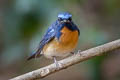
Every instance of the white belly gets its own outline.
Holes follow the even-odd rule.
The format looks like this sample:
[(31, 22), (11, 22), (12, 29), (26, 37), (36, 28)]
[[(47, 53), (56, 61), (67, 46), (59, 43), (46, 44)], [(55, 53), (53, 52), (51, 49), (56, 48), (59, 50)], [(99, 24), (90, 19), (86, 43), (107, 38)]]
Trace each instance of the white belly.
[(61, 51), (57, 49), (59, 48), (56, 47), (52, 48), (52, 46), (49, 46), (44, 53), (44, 55), (46, 58), (50, 58), (51, 60), (54, 56), (57, 57), (62, 57), (63, 58), (71, 54), (69, 53), (73, 51), (73, 49), (69, 50), (61, 50)]

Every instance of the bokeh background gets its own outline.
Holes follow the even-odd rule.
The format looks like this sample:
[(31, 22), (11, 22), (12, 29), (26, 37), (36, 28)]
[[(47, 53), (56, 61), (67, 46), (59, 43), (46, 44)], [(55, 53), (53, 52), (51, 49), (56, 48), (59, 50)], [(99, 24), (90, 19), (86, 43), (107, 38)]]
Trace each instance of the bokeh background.
[[(0, 80), (7, 80), (11, 78), (31, 71), (45, 66), (49, 64), (53, 63), (53, 60), (49, 60), (43, 57), (29, 61), (26, 60), (29, 55), (36, 50), (37, 47), (45, 31), (57, 18), (57, 14), (61, 12), (67, 11), (71, 13), (73, 16), (73, 20), (80, 29), (81, 33), (79, 40), (79, 44), (76, 50), (81, 49), (79, 50), (84, 50), (103, 44), (120, 38), (120, 0), (0, 0)], [(44, 80), (120, 80), (120, 50), (116, 50), (102, 56), (94, 58), (73, 66), (67, 69), (51, 75), (43, 79)]]

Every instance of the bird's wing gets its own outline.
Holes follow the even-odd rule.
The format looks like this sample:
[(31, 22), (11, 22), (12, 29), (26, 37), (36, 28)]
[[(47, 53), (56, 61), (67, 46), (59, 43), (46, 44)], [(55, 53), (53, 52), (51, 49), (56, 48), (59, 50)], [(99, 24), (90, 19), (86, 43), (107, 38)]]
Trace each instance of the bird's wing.
[(31, 55), (27, 60), (31, 60), (30, 59), (39, 57), (41, 54), (40, 54), (42, 50), (45, 45), (46, 44), (52, 40), (55, 36), (56, 32), (57, 21), (49, 27), (45, 34), (40, 42), (39, 46), (36, 52)]

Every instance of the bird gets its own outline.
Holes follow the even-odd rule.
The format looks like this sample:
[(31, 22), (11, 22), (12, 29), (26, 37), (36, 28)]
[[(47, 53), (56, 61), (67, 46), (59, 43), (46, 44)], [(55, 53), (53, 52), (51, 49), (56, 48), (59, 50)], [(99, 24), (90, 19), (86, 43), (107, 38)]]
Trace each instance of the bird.
[(57, 17), (59, 18), (49, 27), (48, 28), (45, 34), (43, 35), (42, 39), (39, 44), (36, 52), (35, 53), (31, 53), (33, 54), (29, 57), (28, 58), (27, 60), (29, 60), (33, 58), (37, 58), (43, 55), (47, 58), (49, 59), (53, 59), (56, 66), (57, 67), (59, 67), (59, 62), (58, 64), (57, 58), (59, 57), (63, 58), (69, 55), (71, 54), (69, 53), (72, 53), (76, 47), (77, 46), (80, 33), (80, 31), (78, 27), (76, 26), (72, 20), (72, 15), (68, 12), (61, 12), (63, 13), (59, 13)]

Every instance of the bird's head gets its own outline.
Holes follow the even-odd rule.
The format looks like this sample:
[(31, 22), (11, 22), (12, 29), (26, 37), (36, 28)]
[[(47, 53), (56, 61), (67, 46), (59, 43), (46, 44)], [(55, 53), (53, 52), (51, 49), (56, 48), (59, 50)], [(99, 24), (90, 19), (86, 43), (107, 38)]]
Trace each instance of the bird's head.
[(63, 12), (63, 13), (58, 14), (58, 21), (63, 22), (71, 22), (72, 20), (72, 15), (71, 14), (67, 12)]

